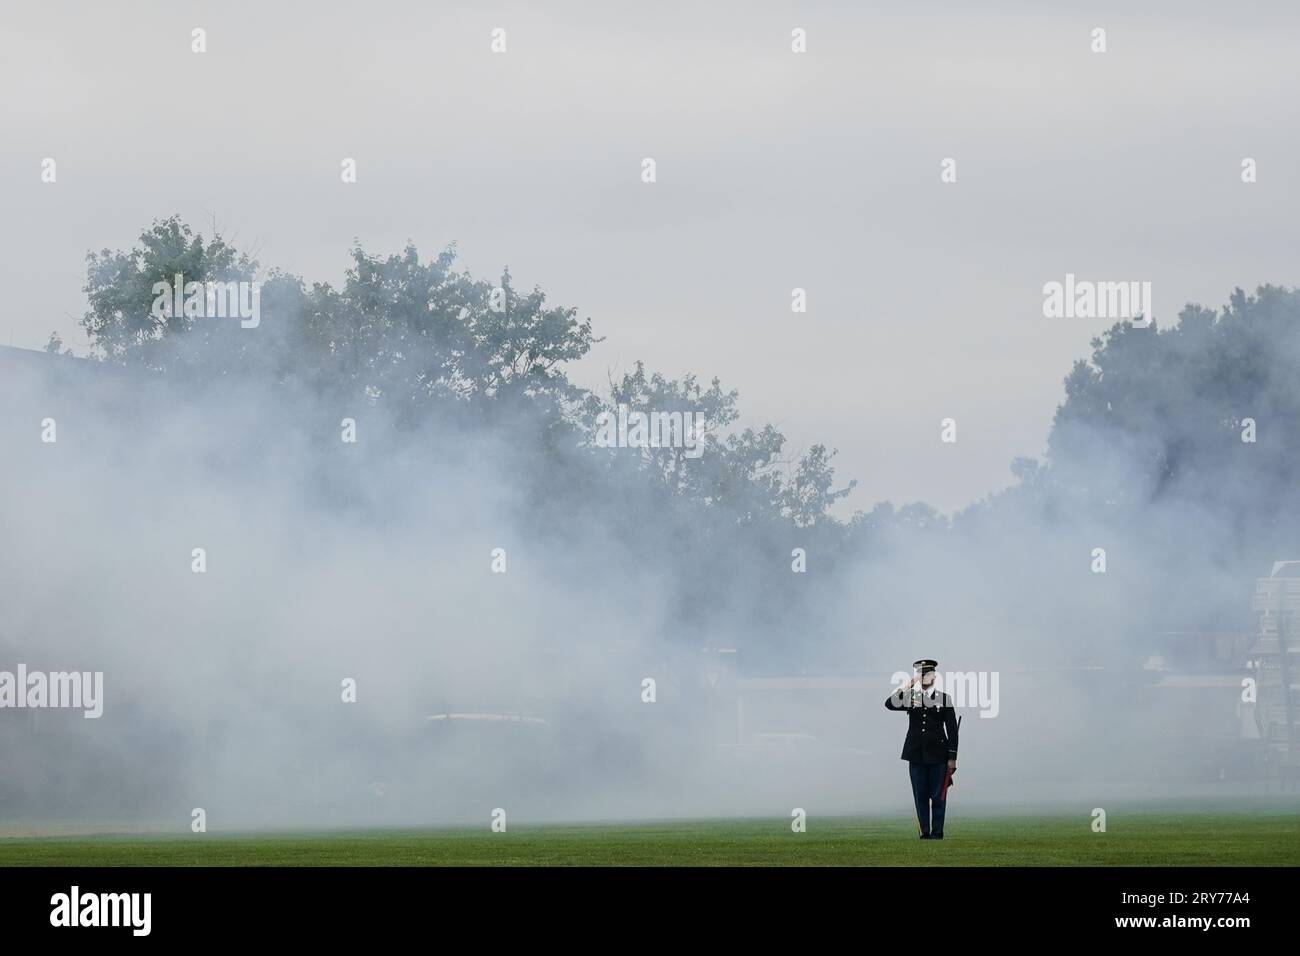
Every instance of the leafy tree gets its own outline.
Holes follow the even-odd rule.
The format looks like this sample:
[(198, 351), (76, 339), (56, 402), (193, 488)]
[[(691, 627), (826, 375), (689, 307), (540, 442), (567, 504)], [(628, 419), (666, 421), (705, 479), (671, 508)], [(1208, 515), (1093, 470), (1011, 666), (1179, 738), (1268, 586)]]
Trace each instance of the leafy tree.
[(833, 451), (828, 452), (824, 445), (818, 444), (812, 447), (804, 458), (800, 460), (793, 477), (782, 489), (781, 500), (783, 512), (798, 526), (805, 528), (831, 519), (830, 510), (835, 502), (847, 496), (858, 483), (852, 479), (846, 487), (833, 491), (834, 469), (830, 463), (837, 452)]
[[(353, 403), (359, 400), (385, 410), (399, 424), (411, 426), (450, 416), (469, 421), (530, 421), (538, 440), (526, 453), (549, 455), (556, 464), (565, 447), (591, 443), (597, 414), (624, 404), (644, 412), (702, 413), (702, 457), (691, 457), (681, 444), (597, 458), (617, 481), (652, 479), (662, 492), (705, 509), (707, 526), (787, 520), (802, 527), (831, 521), (830, 510), (853, 486), (833, 491), (832, 454), (818, 444), (785, 477), (784, 438), (772, 425), (730, 431), (739, 417), (736, 391), (724, 392), (716, 378), (705, 387), (693, 374), (674, 381), (638, 365), (611, 387), (609, 403), (570, 382), (564, 370), (601, 341), (576, 309), (549, 305), (543, 291), (518, 292), (507, 269), (495, 285), (456, 270), (454, 245), (426, 262), (409, 243), (399, 255), (375, 256), (355, 246), (341, 289), (272, 270), (262, 282), (262, 320), (256, 329), (241, 328), (239, 321), (154, 314), (156, 282), (253, 281), (263, 274), (258, 262), (215, 235), (208, 240), (174, 217), (154, 223), (130, 251), (102, 251), (87, 255), (87, 311), (82, 321), (96, 357), (199, 380), (253, 378)], [(554, 491), (544, 474), (534, 480)]]
[[(1265, 285), (1249, 296), (1237, 288), (1219, 315), (1200, 306), (1187, 305), (1174, 328), (1142, 330), (1121, 322), (1093, 342), (1092, 362), (1077, 362), (1066, 381), (1066, 400), (1058, 409), (1048, 443), (1049, 479), (1057, 494), (1128, 520), (1139, 510), (1165, 506), (1216, 518), (1231, 532), (1211, 545), (1245, 554), (1262, 563), (1275, 549), (1293, 549), (1300, 538), (1300, 462), (1295, 454), (1300, 434), (1300, 292)], [(1247, 419), (1254, 421), (1254, 441), (1242, 440), (1250, 435)]]
[(210, 354), (213, 336), (229, 328), (229, 323), (218, 324), (174, 314), (159, 318), (154, 312), (156, 282), (172, 283), (177, 274), (184, 275), (184, 281), (253, 281), (259, 269), (256, 261), (234, 249), (218, 236), (208, 242), (174, 217), (155, 223), (139, 237), (140, 245), (128, 252), (104, 250), (88, 253), (85, 291), (89, 306), (81, 322), (97, 355), (110, 361), (135, 363), (159, 370), (166, 368), (182, 332), (194, 337), (189, 351)]

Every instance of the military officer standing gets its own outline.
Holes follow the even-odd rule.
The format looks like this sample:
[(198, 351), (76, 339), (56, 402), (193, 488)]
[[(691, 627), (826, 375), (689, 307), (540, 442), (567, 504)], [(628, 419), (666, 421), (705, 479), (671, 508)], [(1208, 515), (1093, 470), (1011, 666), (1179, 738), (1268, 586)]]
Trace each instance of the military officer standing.
[(900, 759), (908, 761), (918, 824), (921, 839), (943, 839), (946, 799), (943, 788), (946, 772), (955, 771), (958, 746), (958, 724), (951, 697), (935, 686), (937, 660), (921, 659), (912, 666), (919, 673), (888, 697), (884, 704), (888, 710), (908, 712), (909, 727)]

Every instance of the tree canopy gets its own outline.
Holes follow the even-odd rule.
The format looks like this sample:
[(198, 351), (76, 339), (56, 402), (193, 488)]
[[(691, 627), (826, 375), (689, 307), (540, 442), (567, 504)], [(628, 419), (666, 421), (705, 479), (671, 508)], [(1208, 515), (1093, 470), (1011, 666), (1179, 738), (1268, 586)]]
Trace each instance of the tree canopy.
[[(1144, 541), (1133, 561), (1175, 562), (1194, 552), (1247, 574), (1300, 547), (1300, 375), (1300, 291), (1265, 285), (1249, 296), (1237, 288), (1221, 312), (1189, 304), (1169, 329), (1120, 322), (1092, 341), (1092, 354), (1069, 369), (1043, 456), (1010, 462), (1014, 484), (949, 517), (922, 503), (884, 504), (846, 516), (836, 512), (856, 483), (837, 483), (832, 448), (816, 443), (796, 457), (773, 425), (742, 425), (738, 392), (689, 372), (675, 379), (636, 363), (599, 393), (575, 385), (568, 373), (601, 340), (575, 308), (552, 304), (540, 289), (518, 290), (507, 268), (492, 282), (458, 271), (454, 245), (425, 261), (413, 245), (386, 257), (355, 247), (341, 288), (263, 267), (217, 234), (206, 238), (175, 217), (154, 223), (131, 250), (88, 254), (84, 326), (99, 361), (142, 367), (182, 381), (253, 380), (335, 402), (364, 402), (402, 429), (441, 423), (463, 428), (527, 426), (515, 461), (541, 517), (598, 510), (635, 553), (660, 558), (681, 591), (704, 603), (719, 589), (749, 594), (748, 613), (764, 621), (807, 598), (788, 570), (792, 545), (816, 551), (821, 562), (842, 567), (916, 546), (1018, 551), (1021, 568), (1032, 569), (1053, 535), (1105, 529)], [(180, 273), (189, 281), (261, 281), (263, 318), (259, 327), (151, 312), (154, 284)], [(671, 445), (611, 450), (592, 440), (601, 415), (621, 408), (700, 415), (700, 456)], [(672, 557), (686, 537), (707, 539), (730, 553), (749, 557), (723, 566)], [(649, 530), (620, 506), (629, 494), (648, 504), (659, 518)]]

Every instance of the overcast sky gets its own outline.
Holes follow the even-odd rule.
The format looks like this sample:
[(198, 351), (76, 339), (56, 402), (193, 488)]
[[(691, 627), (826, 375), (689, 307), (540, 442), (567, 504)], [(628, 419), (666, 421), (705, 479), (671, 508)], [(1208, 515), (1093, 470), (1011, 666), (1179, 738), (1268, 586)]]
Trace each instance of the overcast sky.
[[(950, 511), (1009, 483), (1011, 458), (1041, 453), (1065, 373), (1109, 320), (1044, 319), (1042, 285), (1072, 272), (1084, 279), (1152, 281), (1156, 321), (1169, 323), (1188, 300), (1219, 307), (1234, 286), (1297, 283), (1300, 162), (1300, 14), (1295, 4), (1205, 3), (1133, 4), (805, 3), (260, 3), (8, 3), (0, 13), (0, 278), (6, 294), (0, 342), (40, 348), (54, 329), (81, 352), (85, 252), (129, 247), (151, 220), (177, 213), (207, 234), (214, 219), (236, 244), (310, 281), (341, 282), (354, 238), (373, 252), (397, 251), (409, 238), (429, 257), (456, 240), (464, 267), (486, 279), (508, 264), (519, 287), (542, 286), (554, 303), (577, 306), (606, 338), (572, 375), (592, 387), (641, 360), (673, 377), (690, 371), (739, 389), (746, 423), (774, 422), (798, 453), (817, 441), (840, 448), (840, 475), (860, 479), (850, 507), (920, 499)], [(939, 443), (942, 418), (958, 420), (958, 443)], [(808, 313), (790, 312), (792, 288), (807, 289)], [(1242, 158), (1258, 161), (1258, 183), (1241, 183)], [(340, 182), (342, 158), (357, 159), (358, 182)], [(943, 158), (957, 159), (957, 183), (939, 182)], [(1092, 28), (1106, 28), (1107, 53), (1090, 52)], [(658, 182), (640, 182), (642, 158), (656, 159)], [(790, 51), (793, 28), (807, 29), (807, 54)], [(190, 52), (193, 28), (207, 30), (207, 53)], [(57, 183), (41, 183), (43, 158), (57, 160)], [(507, 53), (490, 52), (491, 30), (506, 30)]]

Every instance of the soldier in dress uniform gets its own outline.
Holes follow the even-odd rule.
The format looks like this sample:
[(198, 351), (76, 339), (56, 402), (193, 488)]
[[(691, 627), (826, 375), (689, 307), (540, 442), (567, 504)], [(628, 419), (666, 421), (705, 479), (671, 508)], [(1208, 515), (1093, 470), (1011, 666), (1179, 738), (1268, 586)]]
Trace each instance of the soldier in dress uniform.
[(958, 746), (958, 724), (951, 697), (935, 688), (937, 661), (923, 658), (912, 665), (917, 674), (885, 700), (886, 709), (908, 713), (910, 723), (900, 759), (908, 761), (915, 804), (920, 839), (943, 839), (946, 801), (943, 786), (946, 773), (955, 771)]

